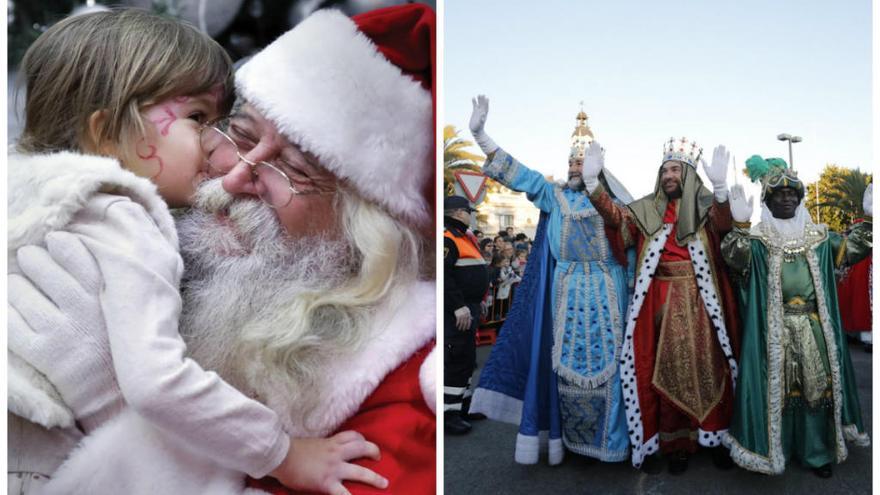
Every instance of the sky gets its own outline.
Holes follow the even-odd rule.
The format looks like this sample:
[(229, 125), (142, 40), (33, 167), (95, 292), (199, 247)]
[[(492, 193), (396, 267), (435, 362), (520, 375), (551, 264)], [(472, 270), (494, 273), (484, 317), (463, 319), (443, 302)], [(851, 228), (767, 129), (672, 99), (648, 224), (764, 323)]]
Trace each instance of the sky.
[[(455, 125), (467, 139), (472, 96), (485, 93), (491, 103), (485, 132), (525, 165), (557, 178), (564, 177), (575, 118), (582, 100), (594, 135), (606, 151), (605, 164), (637, 198), (653, 191), (664, 142), (673, 137), (697, 141), (709, 161), (716, 145), (724, 144), (735, 157), (740, 169), (751, 154), (788, 159), (788, 144), (775, 138), (783, 132), (804, 138), (793, 146), (794, 166), (803, 180), (814, 181), (827, 163), (870, 171), (872, 163), (871, 48), (871, 0), (824, 1), (800, 0), (717, 2), (679, 0), (651, 1), (598, 1), (446, 0), (444, 23), (444, 124)], [(758, 186), (747, 185), (748, 193), (757, 193)], [(727, 183), (734, 184), (732, 171)]]

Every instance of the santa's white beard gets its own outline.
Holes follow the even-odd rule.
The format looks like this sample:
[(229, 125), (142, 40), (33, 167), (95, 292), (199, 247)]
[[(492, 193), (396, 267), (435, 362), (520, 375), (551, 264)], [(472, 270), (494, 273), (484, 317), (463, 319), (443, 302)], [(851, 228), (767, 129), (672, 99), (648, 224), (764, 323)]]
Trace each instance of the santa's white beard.
[[(285, 403), (293, 402), (304, 409), (295, 411), (278, 411), (283, 416), (305, 414), (316, 401), (314, 387), (326, 360), (352, 350), (360, 344), (367, 317), (361, 309), (330, 307), (313, 314), (306, 331), (294, 336), (284, 332), (303, 320), (302, 303), (303, 295), (332, 290), (348, 281), (358, 269), (350, 245), (344, 241), (322, 237), (291, 239), (284, 234), (272, 210), (259, 201), (234, 199), (221, 189), (218, 181), (211, 181), (199, 189), (194, 208), (178, 221), (179, 238), (186, 268), (182, 291), (184, 304), (180, 331), (187, 341), (190, 355), (206, 369), (215, 370), (229, 383), (247, 393), (253, 393), (271, 405), (273, 396), (288, 394)], [(295, 369), (278, 359), (279, 354), (296, 358)], [(217, 212), (228, 212), (228, 218), (218, 217)]]

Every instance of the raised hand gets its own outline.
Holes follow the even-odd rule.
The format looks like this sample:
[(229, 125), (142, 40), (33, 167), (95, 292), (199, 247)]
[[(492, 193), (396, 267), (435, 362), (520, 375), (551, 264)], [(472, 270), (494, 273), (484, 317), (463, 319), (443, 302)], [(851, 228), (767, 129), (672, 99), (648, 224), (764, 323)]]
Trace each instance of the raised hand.
[(487, 97), (483, 95), (479, 95), (471, 100), (473, 107), (469, 125), (472, 134), (476, 142), (480, 147), (484, 153), (489, 154), (497, 150), (499, 148), (486, 133), (484, 129), (488, 114), (489, 101)]
[(604, 168), (604, 151), (601, 146), (597, 141), (593, 141), (585, 151), (584, 166), (583, 164), (582, 175), (585, 186), (588, 192), (592, 193), (598, 185), (598, 176)]
[(714, 150), (711, 165), (707, 166), (704, 160), (703, 163), (704, 171), (711, 182), (713, 186), (713, 190), (718, 201), (722, 202), (727, 200), (727, 185), (726, 180), (730, 154), (723, 145), (719, 145)]
[(483, 95), (479, 95), (472, 99), (472, 113), (469, 124), (472, 134), (476, 134), (484, 132), (484, 127), (487, 119), (489, 107), (489, 101), (487, 97)]
[(744, 223), (749, 222), (753, 211), (753, 197), (746, 198), (745, 192), (742, 185), (737, 184), (731, 187), (729, 194), (731, 214), (735, 222)]

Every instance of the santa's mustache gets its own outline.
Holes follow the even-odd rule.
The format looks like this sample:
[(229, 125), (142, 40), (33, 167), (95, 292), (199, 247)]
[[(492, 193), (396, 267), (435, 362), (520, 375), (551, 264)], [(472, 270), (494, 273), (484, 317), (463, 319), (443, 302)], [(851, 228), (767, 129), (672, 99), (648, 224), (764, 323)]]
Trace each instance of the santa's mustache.
[(230, 206), (235, 200), (233, 196), (225, 191), (222, 186), (222, 177), (211, 179), (200, 183), (193, 200), (193, 207), (208, 213), (215, 213), (222, 212)]
[(255, 250), (264, 250), (268, 247), (274, 248), (286, 238), (283, 228), (273, 210), (259, 199), (238, 197), (231, 195), (222, 188), (221, 177), (202, 182), (193, 199), (193, 207), (183, 220), (185, 224), (192, 223), (200, 224), (202, 235), (207, 234), (230, 255), (239, 255), (250, 254)]

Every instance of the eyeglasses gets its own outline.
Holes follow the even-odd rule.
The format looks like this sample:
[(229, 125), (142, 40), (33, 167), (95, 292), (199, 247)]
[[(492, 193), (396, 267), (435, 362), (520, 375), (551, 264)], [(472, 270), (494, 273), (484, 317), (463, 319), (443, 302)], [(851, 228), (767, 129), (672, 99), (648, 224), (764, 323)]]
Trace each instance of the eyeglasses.
[(333, 194), (335, 190), (322, 190), (307, 176), (293, 171), (286, 173), (281, 168), (292, 168), (280, 159), (275, 164), (264, 161), (254, 162), (244, 157), (237, 142), (227, 134), (229, 127), (229, 117), (203, 124), (199, 131), (200, 146), (205, 155), (209, 167), (218, 174), (226, 174), (241, 161), (249, 165), (254, 186), (259, 197), (264, 203), (273, 208), (282, 208), (290, 203), (294, 195)]

